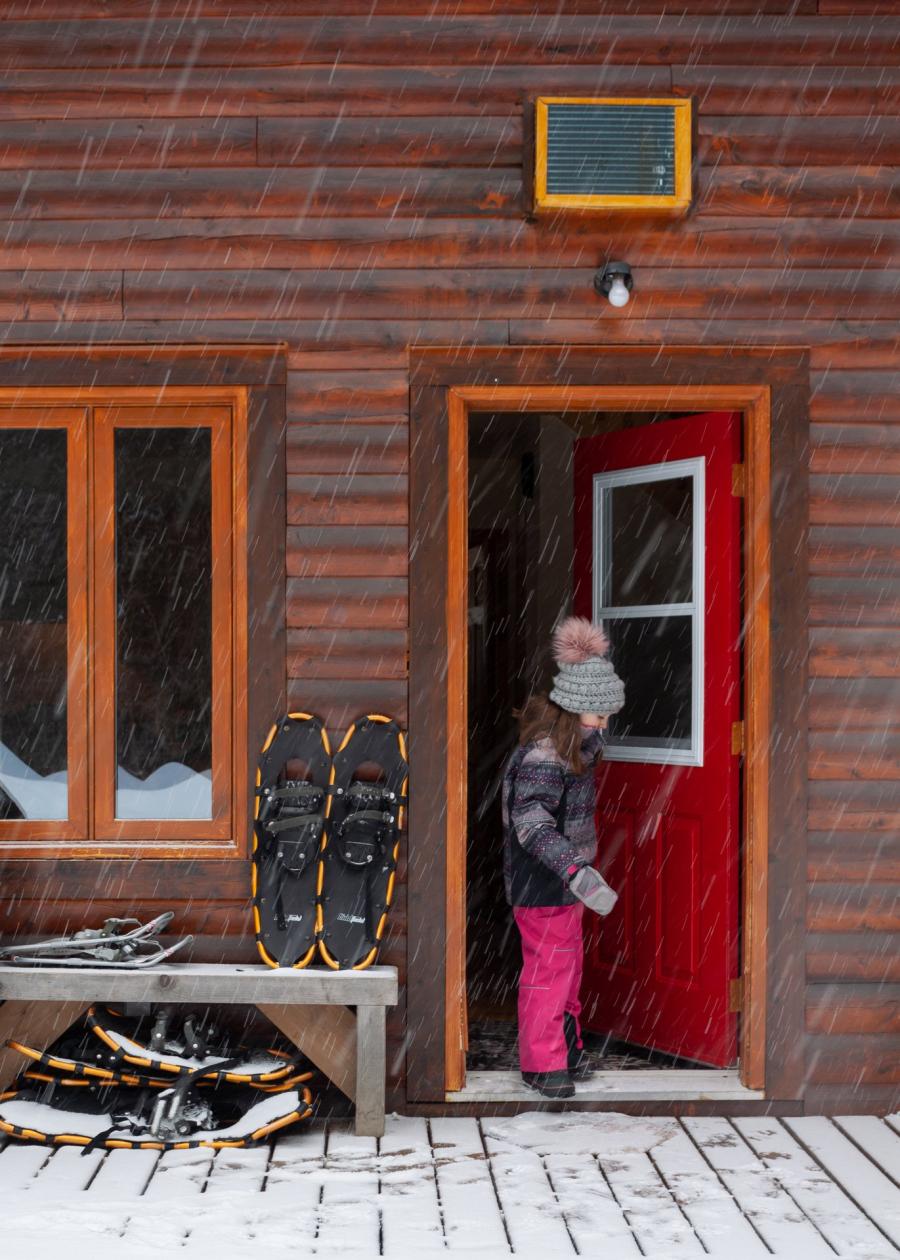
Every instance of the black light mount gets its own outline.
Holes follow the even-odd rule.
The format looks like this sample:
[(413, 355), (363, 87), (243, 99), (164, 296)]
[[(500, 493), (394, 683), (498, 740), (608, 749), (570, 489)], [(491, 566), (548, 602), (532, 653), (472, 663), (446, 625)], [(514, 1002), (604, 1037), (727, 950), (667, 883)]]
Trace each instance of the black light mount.
[(606, 297), (614, 307), (623, 307), (628, 303), (634, 284), (631, 268), (627, 263), (611, 261), (606, 264), (602, 271), (596, 273), (594, 279), (594, 286), (597, 292)]

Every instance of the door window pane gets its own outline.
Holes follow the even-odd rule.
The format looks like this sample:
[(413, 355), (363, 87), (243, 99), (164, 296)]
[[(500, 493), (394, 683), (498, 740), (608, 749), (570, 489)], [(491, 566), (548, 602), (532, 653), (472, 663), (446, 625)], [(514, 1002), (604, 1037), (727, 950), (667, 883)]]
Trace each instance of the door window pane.
[(667, 749), (691, 749), (692, 677), (692, 619), (689, 614), (666, 617), (628, 618), (608, 621), (606, 627), (611, 640), (611, 659), (625, 685), (626, 703), (622, 711), (610, 720), (609, 743)]
[(632, 484), (613, 485), (606, 492), (608, 522), (606, 534), (604, 596), (601, 602), (610, 606), (632, 606), (691, 602), (693, 595), (692, 571), (693, 515), (693, 479), (687, 475)]
[(68, 817), (67, 756), (67, 434), (64, 429), (1, 429), (0, 434), (0, 819), (64, 820)]
[(118, 428), (115, 433), (116, 591), (117, 606), (116, 701), (117, 760), (116, 817), (122, 819), (209, 819), (212, 815), (212, 600), (211, 432), (209, 428)]

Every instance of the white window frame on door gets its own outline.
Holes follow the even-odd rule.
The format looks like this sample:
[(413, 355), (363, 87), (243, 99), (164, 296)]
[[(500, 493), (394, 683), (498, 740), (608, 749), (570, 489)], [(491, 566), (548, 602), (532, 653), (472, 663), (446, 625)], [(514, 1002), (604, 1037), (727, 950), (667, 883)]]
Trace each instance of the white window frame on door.
[[(595, 474), (593, 480), (593, 617), (597, 621), (672, 615), (691, 616), (692, 642), (691, 742), (689, 748), (666, 748), (630, 742), (626, 745), (608, 740), (604, 747), (604, 759), (624, 762), (702, 766), (704, 753), (705, 597), (705, 457), (692, 458)], [(611, 531), (609, 491), (617, 487), (691, 477), (693, 493), (692, 528), (692, 599), (691, 603), (615, 606), (605, 605), (603, 585), (610, 570), (607, 560)]]

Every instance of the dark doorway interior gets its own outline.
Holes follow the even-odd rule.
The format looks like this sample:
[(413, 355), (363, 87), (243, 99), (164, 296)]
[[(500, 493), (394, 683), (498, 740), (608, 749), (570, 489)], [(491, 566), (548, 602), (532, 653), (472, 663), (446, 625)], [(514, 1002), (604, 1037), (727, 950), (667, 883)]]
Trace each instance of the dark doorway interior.
[[(517, 739), (514, 712), (532, 692), (548, 688), (552, 671), (549, 643), (554, 626), (571, 608), (573, 580), (573, 457), (575, 439), (672, 418), (671, 413), (477, 413), (469, 417), (468, 685), (469, 721), (467, 876), (467, 921), (468, 1071), (517, 1070), (516, 993), (520, 960), (518, 934), (505, 899), (502, 869), (501, 781), (504, 764)], [(585, 1038), (599, 1068), (616, 1070), (690, 1064), (599, 1037)]]

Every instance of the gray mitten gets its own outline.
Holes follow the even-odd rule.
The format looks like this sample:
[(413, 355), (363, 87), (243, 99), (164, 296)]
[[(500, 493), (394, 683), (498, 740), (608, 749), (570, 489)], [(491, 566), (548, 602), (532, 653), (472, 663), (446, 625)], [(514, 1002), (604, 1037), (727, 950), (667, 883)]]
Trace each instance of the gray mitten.
[(575, 897), (590, 909), (602, 917), (609, 914), (618, 900), (618, 895), (606, 882), (597, 870), (588, 864), (579, 868), (569, 882), (569, 888)]

